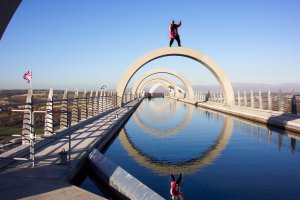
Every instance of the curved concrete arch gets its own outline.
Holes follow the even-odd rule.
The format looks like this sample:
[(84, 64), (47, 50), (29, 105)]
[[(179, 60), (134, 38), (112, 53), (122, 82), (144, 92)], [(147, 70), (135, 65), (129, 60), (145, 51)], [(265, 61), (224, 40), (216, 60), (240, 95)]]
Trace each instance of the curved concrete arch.
[[(150, 88), (149, 93), (151, 93), (151, 94), (155, 92), (158, 88), (162, 87), (165, 88), (161, 83), (157, 83), (155, 84)], [(166, 89), (170, 90), (167, 88), (166, 88)]]
[[(149, 93), (151, 94), (155, 92), (155, 90), (156, 90), (160, 87), (164, 87), (159, 84), (161, 83), (156, 83), (158, 84), (155, 84), (150, 88)], [(178, 86), (176, 86), (176, 91), (178, 91), (180, 93), (185, 94), (186, 93), (183, 89)]]
[(135, 61), (127, 70), (123, 75), (120, 80), (117, 89), (117, 95), (122, 98), (126, 88), (129, 82), (135, 73), (142, 67), (153, 60), (163, 57), (170, 56), (181, 56), (193, 59), (204, 65), (215, 77), (219, 83), (221, 87), (225, 100), (226, 105), (234, 105), (234, 94), (233, 89), (231, 83), (229, 79), (220, 67), (211, 59), (202, 53), (195, 50), (189, 48), (179, 47), (167, 47), (165, 48), (161, 48), (148, 53), (144, 55)]
[[(154, 91), (161, 87), (167, 89), (169, 94), (170, 94), (170, 88), (169, 89), (168, 85), (161, 83), (157, 83), (155, 84), (150, 88), (149, 92), (152, 96), (152, 93), (156, 92)], [(174, 93), (175, 91), (172, 90), (174, 89), (171, 89)]]
[(138, 88), (140, 88), (137, 92), (136, 94), (141, 94), (144, 90), (147, 85), (154, 83), (162, 82), (164, 81), (171, 85), (173, 88), (174, 93), (177, 98), (178, 94), (178, 91), (175, 90), (176, 86), (172, 81), (166, 78), (162, 77), (156, 77), (154, 78), (150, 78), (144, 81), (143, 85), (141, 85), (143, 86)]
[(212, 163), (221, 153), (226, 147), (231, 137), (233, 130), (234, 125), (234, 121), (232, 117), (228, 116), (224, 116), (223, 126), (217, 139), (214, 145), (211, 146), (211, 147), (198, 157), (184, 162), (173, 164), (167, 163), (160, 161), (159, 162), (153, 158), (145, 154), (135, 146), (131, 140), (127, 136), (126, 131), (124, 128), (120, 131), (119, 138), (123, 146), (126, 150), (138, 163), (147, 168), (157, 172), (164, 175), (171, 173), (176, 174), (180, 172), (184, 174), (189, 174), (201, 169), (206, 166)]
[(132, 94), (134, 94), (135, 95), (138, 90), (138, 89), (140, 85), (143, 81), (144, 80), (149, 77), (155, 74), (162, 73), (169, 74), (174, 76), (181, 80), (185, 86), (188, 92), (188, 96), (187, 97), (191, 99), (194, 99), (194, 92), (191, 85), (186, 77), (185, 77), (181, 74), (174, 70), (168, 69), (158, 68), (153, 70), (152, 70), (144, 74), (137, 80), (133, 86), (132, 90)]
[(149, 93), (151, 94), (154, 92), (150, 92), (150, 91), (153, 87), (153, 86), (157, 86), (155, 88), (155, 90), (159, 88), (159, 87), (163, 87), (163, 88), (167, 89), (167, 90), (170, 96), (171, 95), (172, 97), (172, 93), (176, 92), (168, 86), (171, 86), (162, 82), (158, 82), (160, 83), (155, 83), (157, 84), (153, 85), (149, 91)]

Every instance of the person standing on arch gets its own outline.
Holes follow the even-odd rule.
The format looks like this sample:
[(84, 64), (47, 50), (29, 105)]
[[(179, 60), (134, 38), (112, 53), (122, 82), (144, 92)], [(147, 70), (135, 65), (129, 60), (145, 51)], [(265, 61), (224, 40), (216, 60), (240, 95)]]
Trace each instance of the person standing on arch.
[(173, 42), (175, 38), (178, 44), (178, 46), (181, 46), (181, 43), (180, 38), (178, 32), (178, 27), (182, 26), (181, 25), (181, 21), (180, 20), (179, 24), (175, 24), (174, 20), (172, 20), (170, 25), (169, 27), (170, 37), (170, 41), (169, 46), (171, 47), (173, 43)]

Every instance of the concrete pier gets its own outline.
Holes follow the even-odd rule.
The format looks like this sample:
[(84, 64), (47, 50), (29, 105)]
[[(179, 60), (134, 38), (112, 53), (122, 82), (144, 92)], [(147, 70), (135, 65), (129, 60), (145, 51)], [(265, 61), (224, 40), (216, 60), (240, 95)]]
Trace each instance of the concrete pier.
[[(120, 129), (135, 110), (139, 104), (141, 100), (135, 100), (120, 108), (114, 109), (109, 112), (96, 116), (85, 121), (70, 129), (66, 129), (62, 132), (44, 139), (36, 144), (35, 152), (36, 154), (35, 167), (33, 168), (28, 160), (26, 160), (29, 156), (29, 145), (23, 145), (16, 149), (13, 149), (0, 155), (1, 162), (0, 181), (0, 187), (1, 199), (18, 199), (22, 198), (35, 199), (99, 199), (104, 199), (99, 196), (90, 193), (68, 183), (74, 175), (79, 171), (81, 167), (87, 160), (88, 154), (95, 148), (102, 145), (109, 140), (110, 137)], [(71, 144), (70, 159), (66, 165), (60, 164), (60, 153), (63, 149), (69, 153), (69, 140), (67, 136), (71, 134)], [(22, 160), (14, 161), (11, 159), (17, 157)]]

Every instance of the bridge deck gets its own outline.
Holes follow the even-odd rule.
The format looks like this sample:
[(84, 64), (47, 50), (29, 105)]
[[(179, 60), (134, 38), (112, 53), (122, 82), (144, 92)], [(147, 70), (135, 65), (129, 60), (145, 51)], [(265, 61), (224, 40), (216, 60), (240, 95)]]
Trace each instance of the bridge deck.
[[(69, 178), (77, 172), (84, 161), (89, 152), (102, 142), (108, 133), (114, 131), (119, 128), (134, 109), (137, 104), (138, 106), (139, 101), (132, 101), (124, 107), (113, 111), (105, 116), (100, 117), (96, 117), (94, 121), (88, 124), (84, 125), (78, 129), (71, 132), (71, 161), (69, 165), (63, 165), (59, 164), (60, 160), (59, 155), (63, 148), (67, 151), (69, 147), (69, 143), (67, 138), (58, 138), (50, 143), (36, 150), (35, 168), (31, 168), (31, 164), (27, 161), (16, 161), (3, 168), (0, 173), (0, 184), (1, 198), (6, 199), (28, 198), (33, 199), (53, 199), (56, 197), (63, 195), (64, 199), (103, 199), (103, 198), (83, 190), (69, 183)], [(5, 160), (9, 155), (8, 151), (5, 158), (1, 158)], [(118, 118), (116, 118), (116, 114), (118, 114)]]

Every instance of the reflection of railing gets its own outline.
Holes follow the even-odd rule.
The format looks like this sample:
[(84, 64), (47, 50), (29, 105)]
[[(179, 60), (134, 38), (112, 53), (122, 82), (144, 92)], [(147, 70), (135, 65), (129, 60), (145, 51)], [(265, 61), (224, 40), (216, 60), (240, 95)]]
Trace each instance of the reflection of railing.
[[(267, 92), (263, 93), (259, 90), (258, 93), (255, 93), (251, 90), (250, 92), (242, 91), (244, 92), (237, 91), (235, 94), (235, 105), (243, 107), (247, 107), (251, 108), (267, 110), (278, 111), (295, 114), (300, 113), (300, 95), (295, 93), (293, 90), (289, 93), (282, 93), (280, 89), (278, 93)], [(195, 92), (195, 97), (196, 101), (209, 101), (221, 103), (225, 102), (223, 93), (219, 91), (215, 92), (215, 91), (204, 92)]]
[[(0, 107), (0, 153), (4, 152), (21, 144), (32, 146), (31, 151), (29, 152), (34, 152), (34, 145), (35, 141), (40, 139), (49, 138), (59, 132), (92, 117), (116, 108), (121, 100), (114, 91), (109, 91), (91, 92), (87, 96), (87, 92), (79, 93), (78, 91), (68, 93), (66, 90), (63, 95), (53, 95), (53, 90), (50, 89), (47, 100), (43, 99), (33, 101), (33, 91), (29, 90), (27, 95), (26, 102), (22, 103), (2, 105)], [(71, 98), (69, 94), (73, 95)]]
[[(258, 141), (260, 142), (264, 140), (267, 141), (268, 144), (273, 143), (278, 145), (278, 150), (281, 151), (282, 147), (289, 148), (292, 156), (295, 152), (296, 148), (296, 141), (300, 139), (298, 135), (294, 133), (288, 131), (282, 130), (273, 130), (266, 126), (262, 124), (254, 124), (251, 122), (240, 119), (237, 119), (237, 133), (241, 133), (242, 132), (244, 134), (248, 133), (251, 137), (257, 137)], [(289, 137), (289, 139), (283, 139), (284, 135), (285, 136)], [(265, 129), (265, 131), (262, 130)]]

